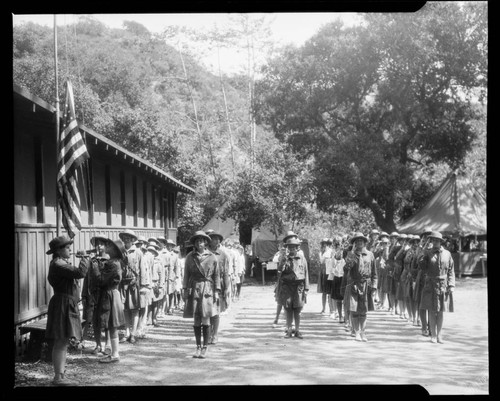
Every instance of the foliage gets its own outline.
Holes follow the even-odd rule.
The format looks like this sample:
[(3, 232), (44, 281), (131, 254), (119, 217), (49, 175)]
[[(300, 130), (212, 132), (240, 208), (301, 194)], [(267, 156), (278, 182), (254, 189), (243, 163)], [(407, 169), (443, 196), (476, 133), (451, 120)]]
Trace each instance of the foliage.
[[(423, 200), (432, 189), (415, 181), (415, 177), (426, 168), (443, 165), (450, 169), (460, 168), (478, 135), (473, 123), (486, 118), (475, 105), (485, 97), (487, 70), (486, 62), (487, 40), (485, 5), (480, 3), (465, 10), (455, 3), (428, 3), (420, 12), (413, 14), (371, 14), (366, 16), (364, 25), (345, 29), (338, 21), (325, 26), (301, 48), (287, 47), (264, 68), (264, 77), (257, 85), (258, 100), (255, 111), (259, 122), (268, 125), (281, 140), (291, 144), (304, 159), (314, 158), (313, 172), (316, 203), (321, 210), (332, 213), (334, 205), (354, 202), (371, 210), (378, 226), (387, 231), (393, 231), (410, 195)], [(434, 189), (441, 182), (433, 182)]]

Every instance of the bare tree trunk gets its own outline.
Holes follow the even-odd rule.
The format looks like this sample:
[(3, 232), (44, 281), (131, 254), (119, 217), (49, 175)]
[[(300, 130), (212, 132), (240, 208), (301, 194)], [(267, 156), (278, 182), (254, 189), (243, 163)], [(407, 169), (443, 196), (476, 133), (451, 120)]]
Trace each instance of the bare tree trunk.
[[(195, 122), (200, 144), (200, 149), (203, 150), (203, 139), (200, 127), (199, 122), (196, 103), (193, 95), (192, 88), (187, 73), (182, 52), (179, 45), (179, 52), (181, 60), (186, 82), (188, 87), (190, 96), (193, 106), (195, 117)], [(213, 154), (211, 146), (211, 142), (209, 139), (209, 154), (214, 181), (217, 182), (216, 170), (215, 165)]]
[(235, 162), (234, 151), (233, 138), (228, 109), (225, 88), (222, 76), (220, 65), (220, 50), (219, 43), (217, 43), (218, 66), (220, 83), (223, 96), (225, 111), (226, 120), (228, 128), (229, 139), (230, 143), (231, 154), (231, 158), (233, 170), (232, 175), (234, 181), (235, 177)]

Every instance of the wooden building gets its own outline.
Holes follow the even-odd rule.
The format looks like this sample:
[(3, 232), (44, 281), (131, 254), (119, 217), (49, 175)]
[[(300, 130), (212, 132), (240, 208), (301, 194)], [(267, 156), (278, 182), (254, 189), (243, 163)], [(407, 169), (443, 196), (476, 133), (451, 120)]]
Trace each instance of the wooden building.
[[(49, 248), (49, 242), (57, 235), (56, 198), (57, 145), (55, 107), (15, 84), (13, 89), (14, 167), (14, 225), (15, 237), (14, 260), (14, 330), (15, 346), (19, 354), (27, 340), (19, 334), (19, 327), (44, 317), (53, 291), (47, 280), (48, 269), (51, 257), (45, 253)], [(177, 196), (179, 192), (193, 194), (194, 190), (155, 166), (92, 130), (80, 125), (90, 156), (89, 165), (90, 189), (79, 180), (81, 203), (82, 230), (74, 236), (74, 250), (90, 249), (90, 237), (101, 235), (118, 240), (118, 233), (126, 228), (134, 230), (136, 234), (148, 237), (161, 235), (176, 241), (177, 233)], [(67, 233), (61, 225), (60, 234)]]

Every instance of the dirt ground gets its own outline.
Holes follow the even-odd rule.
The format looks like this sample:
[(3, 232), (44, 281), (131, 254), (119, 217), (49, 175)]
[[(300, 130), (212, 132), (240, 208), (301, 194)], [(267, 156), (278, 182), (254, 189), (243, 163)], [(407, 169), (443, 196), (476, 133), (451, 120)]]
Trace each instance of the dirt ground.
[[(304, 338), (284, 339), (284, 314), (282, 313), (279, 328), (272, 327), (276, 306), (273, 295), (273, 284), (263, 285), (249, 279), (242, 288), (241, 297), (221, 319), (218, 344), (209, 346), (206, 360), (192, 358), (195, 346), (191, 319), (183, 319), (180, 311), (160, 319), (160, 327), (149, 326), (147, 337), (132, 345), (127, 342), (120, 344), (120, 362), (113, 364), (100, 364), (92, 353), (93, 343), (89, 340), (82, 351), (73, 351), (68, 355), (67, 376), (79, 382), (78, 392), (103, 387), (111, 387), (128, 393), (140, 386), (264, 386), (354, 385), (391, 392), (395, 389), (406, 389), (406, 385), (419, 385), (411, 390), (433, 395), (468, 395), (489, 394), (488, 310), (487, 291), (487, 278), (458, 278), (455, 294), (455, 313), (445, 313), (444, 328), (444, 344), (433, 344), (428, 337), (422, 336), (419, 328), (386, 311), (374, 311), (369, 313), (367, 324), (368, 342), (356, 342), (337, 321), (321, 313), (321, 295), (316, 292), (316, 285), (312, 283), (307, 305), (303, 308), (301, 328)], [(16, 395), (28, 394), (32, 389), (40, 396), (51, 387), (53, 372), (51, 364), (41, 361), (30, 363), (16, 361), (12, 391)]]

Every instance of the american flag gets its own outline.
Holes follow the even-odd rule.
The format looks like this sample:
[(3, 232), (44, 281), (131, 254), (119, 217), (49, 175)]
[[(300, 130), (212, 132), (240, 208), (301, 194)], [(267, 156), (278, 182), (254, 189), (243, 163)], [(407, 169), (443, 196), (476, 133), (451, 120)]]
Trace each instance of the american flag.
[(67, 231), (70, 238), (74, 237), (77, 230), (81, 230), (80, 199), (77, 183), (78, 179), (78, 167), (88, 159), (89, 155), (81, 133), (78, 127), (75, 115), (74, 100), (72, 86), (70, 81), (66, 81), (66, 94), (63, 118), (63, 124), (60, 137), (58, 155), (58, 164), (57, 183), (58, 199), (61, 209), (63, 226)]

